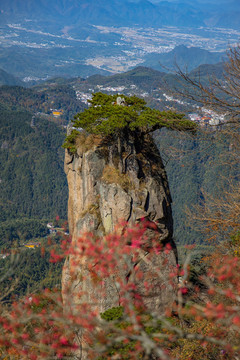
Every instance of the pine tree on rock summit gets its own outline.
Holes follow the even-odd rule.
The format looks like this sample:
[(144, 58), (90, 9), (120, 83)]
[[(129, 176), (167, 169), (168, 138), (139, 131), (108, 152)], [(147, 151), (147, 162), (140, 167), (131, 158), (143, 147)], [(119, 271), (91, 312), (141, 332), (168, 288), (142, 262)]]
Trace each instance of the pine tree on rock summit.
[[(130, 132), (136, 132), (142, 135), (145, 135), (163, 127), (164, 127), (174, 130), (195, 132), (196, 124), (188, 119), (184, 118), (184, 114), (178, 114), (172, 111), (161, 111), (147, 107), (145, 100), (135, 96), (115, 95), (109, 95), (99, 92), (93, 94), (93, 98), (89, 102), (91, 106), (75, 116), (73, 122), (73, 127), (76, 129), (84, 129), (87, 133), (105, 136), (113, 135), (113, 134), (117, 135), (126, 129)], [(73, 130), (71, 134), (67, 136), (64, 147), (69, 149), (72, 153), (76, 150), (74, 146), (74, 140), (78, 134), (78, 130)]]

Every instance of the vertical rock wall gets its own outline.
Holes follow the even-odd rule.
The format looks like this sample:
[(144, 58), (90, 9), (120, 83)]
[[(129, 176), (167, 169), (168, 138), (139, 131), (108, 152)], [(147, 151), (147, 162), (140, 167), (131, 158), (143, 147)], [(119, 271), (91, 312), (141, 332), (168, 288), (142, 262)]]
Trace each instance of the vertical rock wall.
[[(65, 166), (69, 189), (68, 214), (69, 226), (73, 244), (84, 231), (92, 231), (104, 235), (112, 231), (121, 219), (127, 222), (130, 226), (138, 222), (143, 218), (154, 224), (155, 230), (151, 229), (148, 230), (149, 239), (157, 235), (159, 243), (164, 245), (171, 244), (172, 250), (167, 253), (160, 253), (151, 260), (151, 267), (147, 266), (146, 262), (140, 261), (136, 267), (137, 272), (140, 268), (144, 275), (142, 281), (150, 281), (155, 288), (151, 295), (146, 298), (146, 304), (149, 309), (163, 312), (166, 307), (174, 301), (176, 289), (168, 283), (168, 275), (176, 265), (176, 248), (172, 238), (173, 225), (171, 207), (171, 200), (166, 173), (159, 152), (150, 136), (142, 136), (137, 133), (123, 133), (119, 137), (97, 141), (92, 135), (92, 142), (88, 140), (91, 146), (86, 149), (84, 135), (78, 147), (77, 153), (73, 156), (66, 151)], [(79, 302), (77, 295), (80, 291), (86, 291), (84, 301), (90, 301), (93, 297), (98, 298), (97, 309), (102, 312), (111, 307), (119, 305), (119, 295), (110, 279), (106, 279), (104, 294), (101, 295), (101, 290), (89, 280), (76, 280), (76, 273), (73, 279), (71, 270), (72, 262), (76, 263), (76, 259), (70, 257), (66, 261), (64, 268), (62, 281), (64, 298), (66, 295), (65, 291), (71, 283), (71, 296), (74, 301)], [(87, 259), (77, 259), (79, 266), (79, 274), (84, 271), (84, 264)], [(154, 273), (154, 267), (161, 268), (161, 278)], [(142, 285), (137, 283), (139, 293), (145, 293)]]

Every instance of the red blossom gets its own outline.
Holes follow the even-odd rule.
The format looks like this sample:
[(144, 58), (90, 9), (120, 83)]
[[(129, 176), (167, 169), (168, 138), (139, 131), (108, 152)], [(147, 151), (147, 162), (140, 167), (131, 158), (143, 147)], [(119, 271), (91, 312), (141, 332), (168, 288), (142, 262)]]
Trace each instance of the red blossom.
[(184, 287), (180, 289), (181, 293), (184, 295), (188, 293), (188, 288), (186, 287)]

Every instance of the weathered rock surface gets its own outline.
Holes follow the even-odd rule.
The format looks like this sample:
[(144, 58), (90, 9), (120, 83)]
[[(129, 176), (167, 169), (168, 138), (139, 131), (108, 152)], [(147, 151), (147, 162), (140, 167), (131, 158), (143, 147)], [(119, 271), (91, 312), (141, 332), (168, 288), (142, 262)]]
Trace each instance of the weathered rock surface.
[[(120, 137), (95, 145), (93, 140), (92, 148), (83, 152), (84, 146), (79, 145), (77, 154), (73, 155), (66, 152), (65, 165), (69, 189), (68, 214), (69, 224), (73, 245), (84, 231), (92, 231), (104, 235), (112, 231), (119, 221), (123, 220), (131, 226), (144, 218), (151, 222), (155, 225), (155, 230), (148, 228), (149, 242), (157, 233), (158, 241), (165, 246), (170, 243), (172, 248), (168, 253), (160, 253), (151, 258), (151, 265), (147, 265), (147, 262), (140, 260), (136, 266), (135, 271), (143, 271), (142, 283), (137, 284), (138, 291), (144, 296), (144, 288), (142, 284), (146, 281), (153, 285), (151, 296), (146, 296), (145, 303), (150, 310), (162, 312), (174, 301), (176, 288), (169, 284), (168, 278), (169, 274), (176, 265), (176, 248), (172, 238), (173, 229), (171, 207), (171, 200), (166, 173), (158, 150), (150, 136), (142, 136), (136, 133), (123, 133)], [(63, 287), (63, 293), (70, 285), (71, 297), (76, 303), (83, 300), (78, 298), (77, 293), (85, 291), (84, 301), (90, 301), (94, 298), (99, 300), (96, 305), (99, 313), (109, 308), (120, 305), (119, 293), (115, 286), (113, 279), (106, 279), (102, 289), (89, 279), (82, 280), (81, 273), (85, 272), (85, 264), (89, 259), (77, 259), (79, 276), (72, 276), (71, 266), (77, 260), (70, 257), (65, 264), (62, 281)], [(156, 276), (155, 268), (161, 269), (161, 276)], [(122, 271), (120, 263), (116, 271)], [(148, 257), (148, 252), (143, 256)]]

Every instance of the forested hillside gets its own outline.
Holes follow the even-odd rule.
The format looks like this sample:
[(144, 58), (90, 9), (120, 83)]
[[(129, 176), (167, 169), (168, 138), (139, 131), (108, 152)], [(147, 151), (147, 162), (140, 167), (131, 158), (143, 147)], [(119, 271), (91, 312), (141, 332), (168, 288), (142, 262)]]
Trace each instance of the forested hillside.
[[(19, 219), (45, 219), (45, 230), (46, 228), (46, 220), (51, 219), (57, 215), (62, 218), (66, 218), (67, 187), (65, 177), (63, 170), (63, 158), (64, 152), (61, 147), (64, 137), (64, 131), (55, 124), (44, 119), (36, 117), (34, 126), (31, 126), (32, 114), (26, 111), (14, 110), (1, 105), (0, 118), (0, 174), (1, 179), (0, 184), (1, 202), (0, 200), (1, 242), (1, 247), (11, 247), (11, 243), (14, 239), (19, 238), (23, 240), (30, 237), (29, 232), (33, 236), (37, 234), (35, 230), (29, 231), (31, 225), (26, 221), (25, 231), (19, 228)], [(25, 226), (23, 222), (21, 226)]]
[(233, 137), (229, 137), (226, 129), (219, 131), (200, 130), (193, 136), (187, 136), (179, 132), (171, 133), (165, 129), (155, 134), (155, 140), (160, 150), (166, 165), (171, 194), (173, 201), (172, 205), (174, 222), (174, 236), (179, 245), (186, 244), (211, 245), (211, 242), (204, 242), (207, 235), (200, 231), (204, 229), (204, 222), (197, 223), (192, 219), (201, 212), (201, 207), (209, 202), (213, 203), (215, 199), (224, 198), (224, 193), (237, 183), (239, 172), (239, 165), (236, 161), (233, 144), (231, 142)]
[[(52, 289), (56, 287), (60, 288), (62, 267), (62, 261), (56, 264), (50, 262), (50, 253), (48, 248), (43, 255), (40, 247), (33, 250), (27, 249), (22, 249), (16, 256), (9, 256), (1, 260), (0, 267), (0, 274), (1, 278), (0, 287), (0, 291), (2, 295), (2, 301), (7, 303), (11, 302), (12, 297), (20, 298), (27, 294), (38, 293), (45, 288)], [(11, 279), (12, 291), (8, 292), (9, 288), (9, 278)]]
[(78, 112), (84, 109), (85, 105), (76, 99), (75, 92), (72, 87), (65, 84), (59, 84), (55, 80), (38, 87), (29, 89), (18, 86), (0, 86), (0, 104), (1, 104), (12, 110), (26, 110), (32, 113), (32, 114), (37, 113), (42, 116), (43, 116), (49, 120), (54, 120), (52, 114), (52, 110), (57, 109), (62, 109), (62, 117), (56, 121), (59, 123), (63, 118), (65, 124)]

